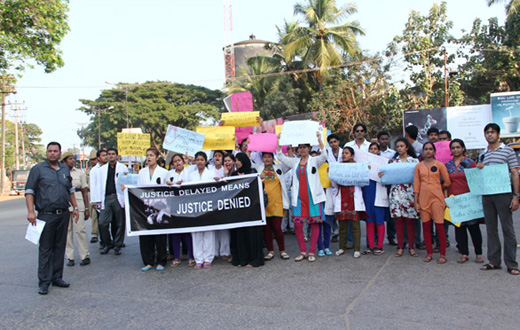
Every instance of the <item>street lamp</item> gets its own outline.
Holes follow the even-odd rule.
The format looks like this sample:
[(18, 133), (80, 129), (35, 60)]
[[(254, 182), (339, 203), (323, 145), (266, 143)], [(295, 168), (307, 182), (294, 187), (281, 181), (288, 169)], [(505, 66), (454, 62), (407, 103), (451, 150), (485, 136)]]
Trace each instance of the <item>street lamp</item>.
[(98, 120), (98, 150), (101, 150), (100, 137), (100, 115), (105, 111), (114, 109), (114, 106), (110, 106), (110, 107), (103, 109), (95, 109), (91, 107), (91, 110), (97, 114)]
[(125, 90), (125, 98), (126, 116), (126, 124), (127, 122), (126, 128), (129, 128), (129, 121), (128, 102), (128, 98), (127, 100), (128, 92), (128, 85), (124, 84), (116, 84), (110, 81), (105, 81), (106, 84), (112, 85), (118, 87), (116, 88), (121, 88), (122, 86)]

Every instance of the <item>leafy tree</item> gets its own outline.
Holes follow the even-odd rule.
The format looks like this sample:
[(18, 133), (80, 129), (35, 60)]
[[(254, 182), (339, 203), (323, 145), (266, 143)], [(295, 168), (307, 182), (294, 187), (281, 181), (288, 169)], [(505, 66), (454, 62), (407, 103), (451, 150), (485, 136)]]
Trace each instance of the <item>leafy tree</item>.
[(33, 67), (29, 64), (25, 64), (27, 60), (33, 60), (39, 65), (44, 67), (45, 72), (49, 73), (64, 65), (61, 53), (58, 47), (63, 38), (69, 30), (69, 26), (67, 22), (68, 1), (58, 0), (5, 0), (0, 2), (0, 70), (5, 72), (11, 69), (22, 72), (26, 66)]
[(318, 81), (322, 82), (327, 73), (327, 69), (332, 66), (341, 64), (343, 59), (341, 52), (352, 54), (358, 49), (356, 35), (360, 35), (364, 34), (358, 22), (348, 22), (340, 25), (336, 25), (357, 11), (355, 4), (349, 4), (337, 9), (335, 0), (308, 0), (307, 4), (295, 4), (293, 14), (303, 16), (305, 26), (294, 27), (292, 31), (281, 38), (284, 45), (283, 52), (286, 62), (288, 62), (296, 56), (301, 54), (302, 61), (305, 66), (318, 69), (317, 74)]
[[(141, 128), (143, 132), (151, 134), (151, 144), (161, 150), (162, 143), (168, 124), (183, 128), (192, 130), (204, 123), (215, 122), (222, 108), (221, 92), (198, 86), (164, 82), (148, 82), (140, 85), (127, 85), (128, 95), (128, 109), (131, 127)], [(98, 148), (98, 119), (94, 109), (107, 109), (113, 105), (114, 109), (105, 111), (100, 116), (101, 147), (117, 146), (117, 133), (126, 127), (126, 113), (125, 90), (116, 88), (102, 91), (100, 96), (95, 100), (80, 100), (85, 106), (79, 109), (92, 117), (91, 121), (78, 135), (85, 140), (85, 144)]]
[[(28, 164), (34, 164), (42, 161), (45, 157), (45, 151), (44, 146), (40, 144), (42, 131), (36, 124), (30, 123), (18, 123), (19, 145), (20, 165), (23, 165), (21, 144), (22, 140), (22, 130), (23, 132), (23, 138), (25, 149), (25, 156)], [(15, 154), (16, 156), (15, 148), (16, 144), (15, 139), (15, 123), (8, 120), (6, 120), (6, 153), (5, 158), (6, 168), (14, 167), (15, 161)]]

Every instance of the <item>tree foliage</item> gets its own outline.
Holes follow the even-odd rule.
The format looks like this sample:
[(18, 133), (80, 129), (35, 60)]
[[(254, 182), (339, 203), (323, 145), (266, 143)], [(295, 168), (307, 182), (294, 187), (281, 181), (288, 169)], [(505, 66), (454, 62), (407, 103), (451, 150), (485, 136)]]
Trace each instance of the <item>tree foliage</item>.
[(114, 109), (105, 111), (100, 116), (101, 147), (112, 147), (117, 145), (117, 133), (126, 127), (126, 109), (125, 94), (127, 89), (128, 97), (128, 110), (131, 127), (142, 129), (143, 133), (151, 133), (151, 145), (161, 149), (162, 143), (168, 124), (192, 130), (204, 123), (216, 121), (222, 108), (221, 92), (198, 86), (164, 82), (148, 82), (140, 85), (118, 85), (127, 88), (116, 88), (102, 91), (100, 96), (95, 100), (80, 100), (84, 105), (80, 110), (92, 116), (90, 122), (78, 135), (84, 138), (87, 145), (98, 148), (98, 119), (94, 109), (107, 109), (113, 105)]
[[(42, 131), (39, 126), (33, 123), (18, 123), (20, 165), (24, 164), (22, 158), (24, 156), (22, 153), (22, 134), (24, 143), (26, 160), (28, 164), (34, 164), (42, 161), (45, 157), (45, 151), (44, 146), (40, 144)], [(15, 139), (16, 135), (15, 130), (15, 123), (6, 119), (6, 151), (5, 156), (6, 168), (10, 168), (14, 166), (15, 162), (15, 156), (16, 154), (15, 149), (16, 144)]]
[(61, 53), (58, 47), (63, 38), (69, 30), (69, 26), (67, 22), (68, 1), (58, 0), (5, 0), (0, 2), (0, 71), (7, 71), (13, 69), (19, 72), (24, 71), (26, 66), (33, 67), (26, 61), (31, 60), (44, 67), (45, 72), (49, 73), (64, 65)]

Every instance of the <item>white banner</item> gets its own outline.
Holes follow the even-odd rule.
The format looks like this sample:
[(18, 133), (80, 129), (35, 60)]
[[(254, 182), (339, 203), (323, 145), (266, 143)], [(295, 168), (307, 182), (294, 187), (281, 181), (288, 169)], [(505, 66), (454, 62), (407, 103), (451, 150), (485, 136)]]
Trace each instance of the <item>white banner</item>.
[(452, 139), (459, 138), (463, 140), (467, 149), (476, 149), (485, 148), (487, 145), (484, 134), (484, 128), (488, 123), (492, 122), (491, 105), (476, 105), (474, 106), (469, 106), (451, 107), (447, 108), (447, 129), (452, 135)]
[(319, 130), (323, 134), (323, 128), (315, 121), (311, 121), (304, 120), (300, 121), (288, 121), (283, 123), (279, 145), (288, 145), (297, 146), (300, 144), (304, 144), (319, 145), (319, 143), (316, 134)]

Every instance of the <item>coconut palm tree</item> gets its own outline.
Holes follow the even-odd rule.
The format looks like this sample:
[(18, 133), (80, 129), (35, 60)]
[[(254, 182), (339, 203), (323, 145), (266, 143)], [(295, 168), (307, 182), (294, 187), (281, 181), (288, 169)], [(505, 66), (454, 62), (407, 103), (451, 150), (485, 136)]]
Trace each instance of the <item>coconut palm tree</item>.
[[(506, 14), (509, 16), (516, 13), (519, 8), (520, 10), (520, 0), (509, 0), (507, 5), (506, 6)], [(487, 0), (489, 6), (500, 3), (506, 2), (506, 0)]]
[(283, 53), (286, 62), (292, 62), (297, 56), (301, 57), (301, 61), (305, 66), (317, 69), (317, 79), (322, 82), (328, 68), (342, 63), (342, 52), (353, 54), (358, 48), (356, 36), (365, 34), (357, 21), (349, 22), (339, 25), (334, 25), (339, 23), (349, 16), (357, 12), (355, 4), (349, 4), (337, 9), (335, 0), (308, 0), (307, 4), (295, 4), (294, 9), (294, 15), (303, 16), (304, 22), (304, 26), (294, 27), (280, 39), (283, 46)]

